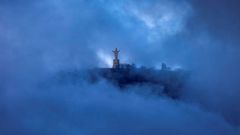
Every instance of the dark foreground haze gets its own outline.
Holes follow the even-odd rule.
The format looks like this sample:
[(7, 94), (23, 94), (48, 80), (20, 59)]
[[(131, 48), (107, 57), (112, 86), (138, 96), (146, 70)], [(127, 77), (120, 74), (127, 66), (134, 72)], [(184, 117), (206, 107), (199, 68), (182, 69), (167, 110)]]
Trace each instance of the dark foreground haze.
[[(0, 0), (0, 7), (0, 131), (0, 135), (143, 135), (157, 135), (161, 134), (168, 135), (240, 135), (240, 71), (240, 37), (240, 8), (240, 3), (236, 0), (115, 0), (27, 0), (23, 1), (17, 0)], [(128, 87), (126, 92), (121, 92), (120, 88), (102, 78), (95, 84), (90, 83), (83, 77), (75, 83), (54, 83), (53, 77), (61, 71), (80, 70), (84, 75), (86, 70), (98, 67), (111, 67), (113, 58), (112, 50), (117, 47), (121, 50), (119, 58), (124, 63), (135, 63), (137, 67), (145, 66), (159, 69), (162, 62), (167, 63), (174, 71), (180, 68), (188, 71), (190, 75), (180, 93), (181, 97), (177, 100), (164, 96), (159, 96), (135, 93), (138, 91), (144, 92), (149, 90), (148, 86), (141, 86)]]

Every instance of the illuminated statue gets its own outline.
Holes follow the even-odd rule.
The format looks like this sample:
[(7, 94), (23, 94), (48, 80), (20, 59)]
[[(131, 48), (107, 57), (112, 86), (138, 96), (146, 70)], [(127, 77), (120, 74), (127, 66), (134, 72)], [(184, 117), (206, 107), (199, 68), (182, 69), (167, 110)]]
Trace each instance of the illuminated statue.
[(118, 57), (118, 55), (120, 51), (120, 50), (117, 49), (119, 48), (115, 48), (115, 50), (113, 52), (115, 57), (113, 61), (113, 67), (111, 68), (119, 68), (120, 64)]

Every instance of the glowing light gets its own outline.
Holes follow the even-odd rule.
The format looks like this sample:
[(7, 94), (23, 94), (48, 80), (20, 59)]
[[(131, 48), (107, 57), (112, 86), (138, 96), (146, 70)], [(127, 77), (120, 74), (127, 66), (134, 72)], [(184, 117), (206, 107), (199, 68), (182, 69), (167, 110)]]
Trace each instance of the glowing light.
[(112, 59), (111, 55), (110, 55), (106, 53), (102, 50), (99, 50), (97, 53), (97, 55), (100, 61), (99, 64), (99, 66), (110, 67), (112, 66)]

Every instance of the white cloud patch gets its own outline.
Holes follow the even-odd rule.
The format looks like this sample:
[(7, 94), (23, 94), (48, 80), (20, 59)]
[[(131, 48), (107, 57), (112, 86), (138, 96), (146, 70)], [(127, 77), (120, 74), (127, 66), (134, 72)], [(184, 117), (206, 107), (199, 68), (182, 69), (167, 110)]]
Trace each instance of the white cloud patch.
[(132, 1), (119, 2), (115, 2), (103, 1), (109, 5), (111, 11), (119, 15), (119, 17), (125, 17), (124, 21), (126, 21), (123, 23), (129, 24), (128, 20), (132, 23), (137, 23), (132, 20), (133, 17), (135, 20), (141, 24), (133, 24), (133, 26), (139, 27), (139, 25), (143, 25), (146, 31), (146, 38), (150, 41), (157, 41), (162, 40), (170, 36), (172, 36), (182, 31), (185, 26), (186, 22), (192, 13), (191, 5), (189, 3), (185, 2), (184, 1), (180, 3), (177, 1), (171, 1), (171, 2), (166, 0), (152, 1), (140, 1), (130, 0)]
[(144, 6), (139, 5), (141, 6), (135, 5), (133, 4), (129, 6), (129, 13), (133, 15), (136, 19), (140, 20), (146, 27), (148, 30), (148, 38), (150, 41), (154, 41), (159, 39), (163, 39), (176, 34), (182, 31), (184, 27), (188, 17), (190, 16), (191, 12), (191, 8), (189, 4), (184, 2), (183, 3), (173, 2), (168, 2), (164, 0), (158, 2), (144, 5)]
[(99, 62), (99, 66), (102, 67), (107, 67), (105, 66), (110, 67), (112, 66), (112, 59), (111, 55), (107, 53), (102, 50), (98, 50), (97, 53), (97, 55), (100, 61)]

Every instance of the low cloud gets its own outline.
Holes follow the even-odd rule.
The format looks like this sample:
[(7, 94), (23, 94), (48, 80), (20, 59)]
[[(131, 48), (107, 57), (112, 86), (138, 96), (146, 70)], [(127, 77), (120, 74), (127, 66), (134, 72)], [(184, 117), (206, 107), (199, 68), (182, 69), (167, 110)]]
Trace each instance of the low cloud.
[(130, 93), (123, 93), (113, 86), (105, 82), (101, 82), (95, 85), (91, 85), (84, 82), (79, 82), (78, 86), (65, 86), (61, 85), (46, 89), (35, 88), (30, 90), (25, 91), (21, 90), (21, 95), (10, 96), (3, 100), (4, 105), (1, 110), (3, 110), (1, 116), (4, 121), (1, 122), (1, 133), (4, 134), (60, 134), (82, 134), (86, 135), (99, 134), (167, 134), (171, 135), (180, 134), (203, 134), (216, 135), (235, 134), (234, 128), (230, 125), (219, 115), (205, 111), (195, 105), (191, 105), (180, 101), (178, 102), (165, 98), (156, 98), (158, 97), (146, 98)]

